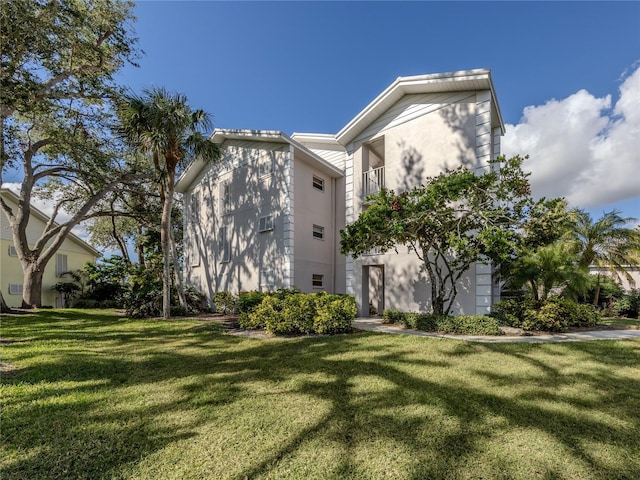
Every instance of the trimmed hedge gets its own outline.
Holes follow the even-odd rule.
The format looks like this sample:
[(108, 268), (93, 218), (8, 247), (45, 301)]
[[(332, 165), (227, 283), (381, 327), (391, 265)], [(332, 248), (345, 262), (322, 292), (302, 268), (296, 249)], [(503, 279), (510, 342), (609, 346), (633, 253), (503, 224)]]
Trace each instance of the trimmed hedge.
[(502, 335), (498, 319), (487, 315), (473, 315), (443, 316), (424, 313), (412, 312), (404, 312), (394, 309), (388, 309), (383, 312), (383, 323), (402, 325), (409, 328), (426, 331), (474, 335)]
[[(259, 304), (253, 308), (242, 311), (239, 300), (239, 308), (242, 312), (240, 318), (240, 327), (246, 329), (265, 329), (267, 333), (275, 335), (282, 334), (332, 334), (348, 332), (352, 330), (352, 322), (357, 312), (354, 297), (322, 293), (310, 294), (282, 290), (272, 294), (264, 294)], [(258, 298), (253, 294), (252, 300)]]
[(593, 326), (601, 320), (601, 315), (593, 305), (587, 304), (581, 304), (567, 298), (555, 297), (549, 297), (543, 305), (538, 305), (532, 300), (519, 301), (515, 300), (502, 300), (494, 305), (492, 316), (496, 317), (502, 324), (521, 328), (525, 330), (552, 331), (565, 331), (570, 327)]

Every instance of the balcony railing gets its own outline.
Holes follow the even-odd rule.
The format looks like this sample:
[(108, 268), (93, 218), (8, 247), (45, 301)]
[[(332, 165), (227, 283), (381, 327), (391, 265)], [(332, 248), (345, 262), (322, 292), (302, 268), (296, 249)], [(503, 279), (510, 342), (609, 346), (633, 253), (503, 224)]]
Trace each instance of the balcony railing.
[(368, 256), (381, 255), (382, 253), (382, 248), (380, 247), (375, 247), (362, 255), (364, 256)]
[(366, 198), (367, 195), (379, 193), (384, 186), (385, 178), (385, 167), (383, 166), (375, 169), (370, 170), (363, 173), (363, 181), (362, 198)]

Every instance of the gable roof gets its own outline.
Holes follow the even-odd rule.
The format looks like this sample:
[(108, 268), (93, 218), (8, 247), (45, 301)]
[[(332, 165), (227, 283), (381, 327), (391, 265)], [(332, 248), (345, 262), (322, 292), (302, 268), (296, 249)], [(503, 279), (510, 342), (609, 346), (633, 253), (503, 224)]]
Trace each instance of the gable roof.
[[(284, 143), (291, 145), (305, 154), (303, 155), (319, 169), (334, 178), (342, 177), (345, 174), (339, 169), (312, 151), (301, 143), (293, 139), (281, 131), (267, 130), (220, 129), (216, 128), (210, 137), (210, 140), (217, 144), (221, 144), (228, 140), (248, 140), (264, 142)], [(201, 159), (197, 159), (190, 163), (186, 169), (180, 176), (175, 186), (175, 190), (180, 193), (184, 193), (196, 179), (202, 170), (207, 166), (207, 162)]]
[(504, 133), (504, 126), (489, 69), (472, 70), (403, 77), (399, 77), (358, 114), (344, 127), (335, 135), (336, 141), (345, 146), (354, 139), (381, 115), (405, 95), (442, 92), (491, 90), (492, 105), (498, 115), (499, 125)]
[[(102, 253), (70, 231), (66, 238), (72, 241), (93, 254), (95, 257), (101, 257)], [(19, 202), (19, 198), (17, 194), (8, 188), (0, 188), (0, 194), (7, 199), (16, 204)], [(30, 205), (30, 214), (42, 221), (46, 223), (50, 220), (50, 217), (32, 205)], [(55, 225), (59, 225), (56, 222)]]

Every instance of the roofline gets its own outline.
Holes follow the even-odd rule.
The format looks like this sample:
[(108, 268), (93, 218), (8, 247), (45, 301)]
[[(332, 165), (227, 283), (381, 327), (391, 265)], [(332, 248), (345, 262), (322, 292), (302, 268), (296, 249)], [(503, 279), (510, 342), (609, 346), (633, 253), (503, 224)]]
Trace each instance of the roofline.
[(335, 135), (336, 141), (345, 146), (355, 138), (379, 115), (388, 108), (388, 102), (394, 103), (408, 93), (415, 93), (416, 87), (439, 84), (453, 83), (476, 79), (487, 81), (487, 87), (491, 92), (498, 116), (499, 122), (503, 133), (505, 129), (489, 68), (459, 71), (403, 77), (399, 77), (371, 102), (361, 111)]
[[(71, 231), (66, 236), (84, 248), (94, 253), (96, 257), (101, 257), (104, 255), (95, 248), (83, 240)], [(45, 214), (40, 210), (31, 204), (30, 205), (30, 213), (39, 219), (47, 223), (51, 218)], [(8, 195), (15, 203), (19, 204), (20, 199), (18, 195), (10, 189), (6, 188), (0, 188), (0, 194), (4, 195)], [(54, 222), (56, 226), (60, 224)]]
[[(210, 136), (210, 140), (217, 144), (221, 144), (226, 140), (240, 139), (247, 140), (263, 141), (289, 144), (303, 152), (327, 169), (334, 173), (336, 177), (344, 177), (344, 172), (322, 158), (301, 143), (293, 139), (282, 131), (273, 130), (225, 129), (220, 129), (216, 128)], [(186, 168), (177, 181), (175, 185), (175, 190), (180, 193), (184, 193), (191, 185), (197, 176), (202, 170), (206, 166), (206, 162), (200, 159), (196, 159)], [(185, 186), (184, 182), (188, 182)]]
[(291, 136), (292, 139), (302, 142), (306, 142), (322, 144), (322, 143), (334, 145), (342, 146), (337, 140), (335, 134), (308, 133), (294, 132)]

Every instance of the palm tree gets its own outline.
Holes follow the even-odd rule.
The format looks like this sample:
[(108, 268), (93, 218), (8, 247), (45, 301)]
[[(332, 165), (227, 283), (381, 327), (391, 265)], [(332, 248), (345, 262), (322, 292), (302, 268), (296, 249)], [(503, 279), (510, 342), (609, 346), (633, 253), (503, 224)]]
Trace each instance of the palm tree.
[[(636, 219), (621, 217), (620, 212), (615, 210), (604, 213), (602, 217), (594, 223), (589, 213), (579, 209), (572, 210), (572, 224), (571, 241), (574, 250), (579, 256), (579, 263), (584, 269), (593, 266), (609, 271), (614, 279), (620, 280), (621, 275), (631, 279), (626, 267), (636, 264), (640, 259), (640, 230), (628, 228), (627, 224)], [(598, 272), (593, 304), (597, 305), (599, 300), (600, 282), (600, 273)]]
[(220, 151), (218, 146), (209, 140), (201, 131), (211, 129), (210, 115), (199, 109), (195, 110), (190, 107), (184, 95), (171, 93), (162, 88), (144, 89), (142, 96), (127, 94), (119, 106), (119, 114), (121, 125), (121, 132), (133, 148), (152, 157), (155, 170), (159, 175), (160, 195), (162, 207), (161, 224), (161, 246), (163, 254), (163, 318), (170, 318), (171, 254), (171, 218), (176, 172), (179, 166), (183, 166), (197, 158), (212, 162), (220, 159)]

